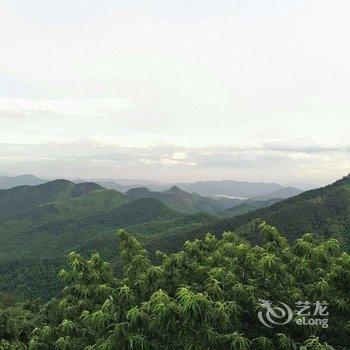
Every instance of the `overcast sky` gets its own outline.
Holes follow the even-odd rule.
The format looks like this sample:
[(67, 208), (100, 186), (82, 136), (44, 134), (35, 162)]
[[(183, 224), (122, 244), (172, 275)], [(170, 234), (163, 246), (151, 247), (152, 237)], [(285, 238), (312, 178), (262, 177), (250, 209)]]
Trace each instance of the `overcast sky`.
[(318, 184), (332, 181), (350, 172), (350, 88), (349, 1), (327, 0), (173, 0), (152, 1), (140, 0), (100, 0), (48, 1), (0, 0), (0, 173), (32, 173), (39, 176), (70, 177), (140, 178), (167, 181), (229, 179), (286, 183), (305, 182)]

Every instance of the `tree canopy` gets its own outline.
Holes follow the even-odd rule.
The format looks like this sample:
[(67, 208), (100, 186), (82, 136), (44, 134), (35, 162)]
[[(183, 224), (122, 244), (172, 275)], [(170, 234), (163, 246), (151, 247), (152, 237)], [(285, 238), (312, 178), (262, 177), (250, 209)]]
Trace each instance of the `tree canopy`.
[[(171, 254), (157, 252), (157, 263), (152, 263), (148, 253), (135, 237), (120, 230), (120, 254), (123, 265), (123, 273), (115, 274), (108, 263), (95, 252), (89, 260), (74, 252), (69, 255), (69, 267), (60, 271), (59, 276), (64, 285), (61, 297), (40, 306), (30, 303), (25, 305), (0, 308), (0, 349), (58, 350), (173, 349), (214, 349), (255, 350), (262, 349), (290, 350), (294, 349), (311, 350), (347, 349), (350, 342), (350, 255), (342, 251), (336, 238), (320, 242), (311, 234), (307, 234), (290, 244), (276, 229), (263, 222), (259, 225), (265, 242), (259, 246), (250, 244), (232, 232), (223, 233), (221, 240), (208, 233), (204, 239), (185, 243), (183, 251)], [(327, 301), (329, 305), (329, 327), (298, 325), (294, 322), (269, 328), (259, 321), (258, 312), (262, 310), (260, 299), (286, 303), (291, 306), (300, 301)]]

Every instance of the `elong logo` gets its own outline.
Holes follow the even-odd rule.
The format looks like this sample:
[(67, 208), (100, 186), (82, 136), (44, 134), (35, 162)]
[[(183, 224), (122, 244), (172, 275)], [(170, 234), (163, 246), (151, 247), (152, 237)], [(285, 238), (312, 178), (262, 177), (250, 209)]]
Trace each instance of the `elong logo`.
[(258, 318), (263, 325), (270, 328), (277, 326), (285, 325), (293, 321), (300, 326), (320, 326), (323, 328), (328, 328), (328, 319), (329, 313), (327, 310), (329, 304), (325, 301), (317, 301), (313, 303), (309, 301), (299, 301), (295, 303), (296, 309), (292, 310), (292, 308), (285, 303), (279, 301), (277, 304), (273, 305), (271, 301), (260, 299), (259, 300), (264, 310), (258, 312)]

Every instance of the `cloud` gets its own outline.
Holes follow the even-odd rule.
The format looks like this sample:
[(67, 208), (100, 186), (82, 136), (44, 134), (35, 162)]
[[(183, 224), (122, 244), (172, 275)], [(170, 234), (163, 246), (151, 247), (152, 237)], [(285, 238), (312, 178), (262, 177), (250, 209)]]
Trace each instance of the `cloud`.
[(350, 49), (345, 43), (349, 29), (348, 2), (342, 0), (334, 7), (331, 1), (287, 1), (280, 7), (269, 1), (233, 1), (205, 2), (197, 0), (186, 2), (142, 3), (136, 7), (123, 0), (96, 6), (96, 1), (80, 3), (63, 0), (52, 6), (39, 1), (18, 5), (15, 1), (3, 0), (0, 27), (1, 50), (0, 145), (0, 165), (11, 172), (32, 172), (56, 175), (91, 173), (91, 177), (122, 173), (126, 177), (143, 175), (155, 179), (171, 177), (177, 179), (236, 178), (280, 181), (288, 177), (295, 183), (302, 177), (328, 179), (340, 176), (349, 165), (349, 117)]
[(337, 144), (320, 147), (322, 151), (313, 152), (314, 145), (303, 145), (303, 148), (271, 143), (232, 147), (226, 146), (188, 148), (171, 145), (164, 145), (156, 147), (126, 147), (107, 143), (101, 144), (82, 139), (78, 139), (64, 143), (32, 143), (22, 144), (0, 143), (0, 166), (2, 171), (10, 173), (32, 173), (44, 177), (77, 177), (142, 178), (164, 181), (185, 181), (209, 179), (229, 179), (258, 181), (291, 182), (296, 179), (303, 182), (329, 182), (349, 172), (350, 166), (349, 148)]

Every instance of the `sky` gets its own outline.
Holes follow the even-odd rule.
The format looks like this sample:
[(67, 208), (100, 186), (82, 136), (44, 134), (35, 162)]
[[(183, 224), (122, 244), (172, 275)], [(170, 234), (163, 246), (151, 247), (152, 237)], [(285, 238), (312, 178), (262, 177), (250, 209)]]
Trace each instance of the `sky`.
[(167, 0), (159, 1), (137, 0), (57, 0), (0, 0), (0, 173), (15, 174), (31, 173), (40, 177), (139, 178), (166, 182), (228, 179), (265, 182), (322, 184), (334, 181), (350, 172), (350, 47), (348, 43), (350, 2), (346, 0)]

